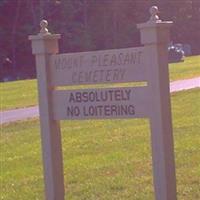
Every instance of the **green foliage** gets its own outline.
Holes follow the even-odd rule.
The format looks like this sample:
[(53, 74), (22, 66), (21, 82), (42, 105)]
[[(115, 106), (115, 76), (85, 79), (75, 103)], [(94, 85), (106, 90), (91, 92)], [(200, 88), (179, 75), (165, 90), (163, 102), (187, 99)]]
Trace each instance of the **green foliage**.
[[(0, 23), (1, 21), (0, 38), (0, 53), (1, 60), (8, 57), (12, 60), (15, 71), (24, 71), (29, 70), (33, 73), (34, 64), (30, 44), (28, 40), (28, 35), (37, 34), (39, 31), (39, 23), (42, 18), (49, 20), (49, 30), (54, 33), (62, 33), (62, 38), (60, 44), (60, 48), (61, 52), (66, 52), (85, 51), (99, 49), (106, 49), (135, 46), (140, 46), (140, 40), (139, 32), (136, 28), (136, 24), (149, 20), (149, 7), (155, 4), (159, 6), (161, 19), (174, 21), (174, 25), (172, 29), (172, 40), (175, 42), (188, 43), (192, 45), (193, 53), (197, 54), (200, 53), (199, 43), (200, 27), (199, 19), (200, 17), (200, 1), (194, 0), (173, 0), (168, 1), (154, 0), (128, 0), (124, 1), (120, 0), (48, 0), (39, 1), (31, 0), (27, 1), (21, 0), (0, 0)], [(29, 66), (28, 70), (24, 66)], [(2, 60), (0, 64), (2, 65)]]
[[(153, 199), (152, 169), (150, 139), (149, 125), (147, 120), (98, 120), (76, 121), (66, 121), (61, 123), (64, 164), (65, 184), (66, 198), (70, 200), (92, 200), (96, 199), (107, 200), (128, 200), (136, 199), (140, 200), (149, 199)], [(0, 159), (1, 163), (1, 173), (0, 177), (1, 187), (1, 197), (5, 200), (11, 200), (15, 199), (26, 200), (44, 199), (44, 188), (42, 170), (41, 147), (39, 124), (38, 120), (31, 120), (3, 125), (0, 141), (1, 153)], [(200, 183), (199, 175), (200, 177), (199, 165), (200, 137), (199, 133), (200, 127), (200, 102), (196, 100), (200, 98), (200, 89), (183, 92), (172, 94), (172, 103), (176, 166), (178, 199), (185, 200), (195, 200), (200, 199), (199, 187)]]

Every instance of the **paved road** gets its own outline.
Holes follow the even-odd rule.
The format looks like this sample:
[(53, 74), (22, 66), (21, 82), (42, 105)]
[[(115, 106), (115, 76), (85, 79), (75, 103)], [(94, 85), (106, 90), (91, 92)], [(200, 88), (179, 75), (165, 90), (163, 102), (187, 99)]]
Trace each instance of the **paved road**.
[[(1, 116), (0, 124), (17, 121), (18, 120), (22, 120), (30, 118), (38, 117), (39, 115), (38, 106), (36, 106), (32, 107), (24, 108), (12, 110), (0, 112), (0, 118)], [(174, 92), (191, 89), (193, 88), (200, 87), (200, 77), (196, 78), (176, 81), (170, 83), (170, 92)]]
[(200, 77), (198, 77), (196, 78), (183, 80), (175, 81), (170, 83), (170, 92), (176, 92), (184, 90), (192, 89), (193, 88), (200, 87)]

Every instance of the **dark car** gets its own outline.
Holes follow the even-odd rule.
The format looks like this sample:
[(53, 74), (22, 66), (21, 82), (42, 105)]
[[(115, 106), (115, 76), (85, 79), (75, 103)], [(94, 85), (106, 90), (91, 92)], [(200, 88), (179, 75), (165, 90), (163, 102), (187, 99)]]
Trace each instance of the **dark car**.
[(184, 53), (183, 49), (182, 49), (180, 44), (176, 44), (178, 45), (170, 45), (168, 48), (168, 58), (169, 62), (179, 62), (183, 60), (184, 58)]

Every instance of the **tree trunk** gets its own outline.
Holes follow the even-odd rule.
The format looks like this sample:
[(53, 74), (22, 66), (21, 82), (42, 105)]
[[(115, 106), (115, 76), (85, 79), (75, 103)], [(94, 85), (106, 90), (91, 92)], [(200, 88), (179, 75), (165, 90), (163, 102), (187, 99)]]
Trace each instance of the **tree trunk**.
[(12, 53), (12, 60), (13, 70), (15, 73), (17, 64), (16, 57), (16, 37), (17, 25), (19, 17), (19, 13), (21, 4), (21, 0), (18, 0), (17, 3), (16, 12), (14, 21), (12, 31), (11, 41)]

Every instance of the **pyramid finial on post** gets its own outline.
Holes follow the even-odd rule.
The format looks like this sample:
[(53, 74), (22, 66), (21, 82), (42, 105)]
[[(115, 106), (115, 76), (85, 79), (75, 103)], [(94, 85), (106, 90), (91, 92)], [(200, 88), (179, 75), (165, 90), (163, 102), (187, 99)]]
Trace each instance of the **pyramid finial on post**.
[(41, 29), (39, 35), (45, 35), (50, 34), (47, 28), (48, 26), (48, 24), (47, 20), (42, 20), (40, 23), (40, 25)]
[(162, 20), (160, 20), (158, 15), (156, 15), (160, 12), (159, 11), (157, 6), (152, 6), (149, 10), (149, 11), (151, 15), (150, 20), (149, 18), (149, 22), (159, 22)]

